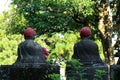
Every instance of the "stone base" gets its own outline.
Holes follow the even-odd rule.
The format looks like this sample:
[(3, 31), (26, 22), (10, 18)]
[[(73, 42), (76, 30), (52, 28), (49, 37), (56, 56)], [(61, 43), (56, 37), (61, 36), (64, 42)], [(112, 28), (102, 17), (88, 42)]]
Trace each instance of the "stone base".
[(16, 65), (5, 65), (0, 67), (0, 80), (51, 80), (48, 76), (48, 74), (56, 73), (59, 74), (59, 70), (60, 70), (58, 66), (53, 66), (46, 64), (33, 64), (35, 65), (29, 64), (18, 64)]
[(68, 68), (69, 69), (66, 68), (67, 69), (66, 72), (67, 80), (69, 80), (73, 78), (73, 79), (78, 80), (108, 80), (108, 67), (106, 66), (91, 66), (87, 67), (83, 67), (75, 68), (70, 68), (72, 69)]
[(111, 65), (110, 68), (110, 74), (111, 80), (120, 80), (120, 65)]

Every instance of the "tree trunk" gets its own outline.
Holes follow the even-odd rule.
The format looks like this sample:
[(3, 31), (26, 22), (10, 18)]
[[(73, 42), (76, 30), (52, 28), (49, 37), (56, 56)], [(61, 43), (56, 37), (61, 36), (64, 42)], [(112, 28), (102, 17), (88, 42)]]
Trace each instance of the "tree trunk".
[(110, 65), (114, 64), (114, 59), (112, 45), (112, 35), (113, 31), (111, 30), (113, 30), (112, 17), (111, 11), (110, 8), (109, 0), (101, 0), (101, 1), (100, 5), (98, 9), (99, 9), (99, 16), (100, 20), (99, 18), (99, 23), (98, 27), (100, 31), (101, 35), (100, 33), (101, 37), (103, 46), (105, 58), (106, 59), (106, 63)]

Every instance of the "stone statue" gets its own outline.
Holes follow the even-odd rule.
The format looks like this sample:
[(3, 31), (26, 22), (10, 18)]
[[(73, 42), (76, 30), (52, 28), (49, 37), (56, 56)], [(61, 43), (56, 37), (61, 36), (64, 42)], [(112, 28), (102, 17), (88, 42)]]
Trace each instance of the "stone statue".
[(77, 42), (74, 46), (74, 53), (72, 57), (75, 59), (79, 59), (82, 64), (87, 65), (97, 65), (103, 63), (100, 57), (97, 44), (95, 43), (91, 40), (90, 41), (91, 34), (92, 36), (92, 33), (89, 27), (83, 27), (80, 31), (80, 33), (81, 41)]
[(39, 44), (34, 41), (36, 34), (35, 30), (30, 27), (29, 27), (25, 29), (24, 32), (24, 38), (25, 40), (19, 44), (18, 49), (18, 57), (15, 63), (15, 64), (18, 63), (46, 63), (45, 57), (44, 57), (43, 53), (42, 48)]

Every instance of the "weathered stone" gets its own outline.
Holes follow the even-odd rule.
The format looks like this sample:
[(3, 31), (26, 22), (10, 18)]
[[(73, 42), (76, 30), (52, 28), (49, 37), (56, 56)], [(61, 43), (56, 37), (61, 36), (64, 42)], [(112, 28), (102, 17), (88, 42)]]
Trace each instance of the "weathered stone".
[(9, 75), (10, 67), (12, 66), (8, 65), (2, 65), (0, 68), (0, 80), (9, 80), (10, 76)]
[(120, 77), (120, 65), (111, 65), (110, 68), (110, 74), (111, 80), (120, 80), (119, 75)]
[(35, 65), (31, 64), (19, 64), (17, 65), (5, 65), (0, 67), (0, 80), (51, 80), (48, 76), (48, 74), (56, 73), (59, 74), (59, 69), (60, 71), (59, 66), (54, 66), (46, 64), (33, 64)]
[(93, 79), (98, 80), (108, 80), (108, 67), (106, 66), (100, 65), (102, 66), (94, 66), (80, 67), (79, 68), (75, 67), (77, 68), (71, 67), (70, 66), (66, 68), (66, 72), (67, 80), (69, 80), (73, 78), (73, 79), (78, 80), (95, 80)]

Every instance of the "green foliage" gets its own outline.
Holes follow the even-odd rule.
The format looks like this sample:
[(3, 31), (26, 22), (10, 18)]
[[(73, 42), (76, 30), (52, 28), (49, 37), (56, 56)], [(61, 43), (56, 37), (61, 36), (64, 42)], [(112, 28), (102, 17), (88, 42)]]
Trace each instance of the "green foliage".
[[(75, 31), (75, 30), (80, 28), (81, 26), (79, 25), (85, 25), (82, 23), (77, 23), (73, 20), (73, 16), (76, 14), (78, 15), (77, 19), (83, 20), (85, 17), (91, 24), (91, 22), (93, 23), (94, 15), (93, 17), (94, 9), (94, 1), (90, 0), (28, 0), (30, 1), (22, 0), (11, 0), (13, 1), (12, 5), (15, 7), (13, 9), (17, 12), (17, 16), (12, 18), (14, 19), (14, 18), (16, 19), (12, 21), (14, 22), (9, 24), (14, 25), (14, 24), (17, 26), (9, 27), (14, 30), (15, 30), (14, 33), (21, 32), (23, 27), (27, 27), (25, 25), (34, 27), (37, 31), (38, 34), (42, 34), (46, 33), (57, 32), (71, 30)], [(19, 25), (20, 22), (23, 25)], [(22, 27), (20, 28), (17, 27)], [(85, 24), (87, 24), (86, 22)], [(18, 16), (20, 17), (17, 17)]]
[(0, 28), (0, 63), (1, 65), (5, 65), (14, 63), (17, 57), (17, 49), (18, 45), (21, 41), (22, 40), (22, 36), (20, 35), (15, 34), (11, 35), (9, 34), (5, 34), (7, 33), (6, 30), (8, 27), (9, 22), (9, 18), (7, 18), (8, 16), (7, 17), (8, 13), (6, 12), (4, 12), (4, 17), (2, 13), (2, 16), (0, 16), (0, 23), (1, 21)]
[(49, 77), (53, 80), (60, 80), (60, 74), (56, 74), (52, 73), (54, 74), (49, 74), (48, 77)]
[[(82, 63), (78, 62), (80, 61), (76, 59), (74, 59), (70, 60), (67, 64), (67, 68), (71, 68), (69, 70), (68, 69), (66, 73), (68, 73), (66, 74), (70, 76), (66, 77), (70, 80), (76, 80), (80, 79), (81, 80), (88, 80), (85, 78), (86, 72), (85, 74), (86, 69), (84, 69), (86, 68), (82, 69)], [(80, 68), (81, 68), (81, 69), (80, 70)]]
[(17, 57), (17, 49), (18, 45), (21, 40), (22, 36), (20, 35), (7, 35), (4, 33), (4, 29), (2, 33), (1, 31), (0, 34), (3, 34), (1, 35), (0, 36), (0, 64), (2, 65), (5, 64), (3, 65), (7, 64), (11, 64), (14, 63)]
[(23, 16), (18, 14), (18, 11), (17, 13), (15, 7), (11, 6), (11, 10), (7, 12), (3, 12), (2, 16), (0, 16), (4, 18), (0, 19), (1, 24), (0, 25), (1, 29), (6, 30), (6, 33), (11, 34), (18, 34), (23, 33), (23, 30), (26, 26), (27, 21), (26, 20)]
[(107, 72), (103, 70), (97, 69), (95, 73), (95, 75), (94, 80), (103, 80), (102, 76), (105, 75), (106, 75)]
[(74, 12), (74, 11), (80, 14), (83, 14), (85, 17), (89, 15), (93, 15), (94, 11), (93, 9), (94, 1), (90, 0), (67, 0), (67, 3), (69, 7), (70, 5), (69, 10), (72, 10), (73, 14)]
[(71, 32), (66, 32), (65, 34), (57, 33), (54, 34), (54, 35), (47, 39), (50, 45), (49, 45), (52, 49), (50, 54), (48, 58), (48, 61), (51, 61), (51, 59), (55, 59), (59, 61), (60, 59), (60, 61), (63, 60), (70, 60), (73, 54), (73, 49), (74, 43), (78, 41), (78, 37), (79, 36), (75, 35), (79, 33), (75, 33), (70, 31)]

